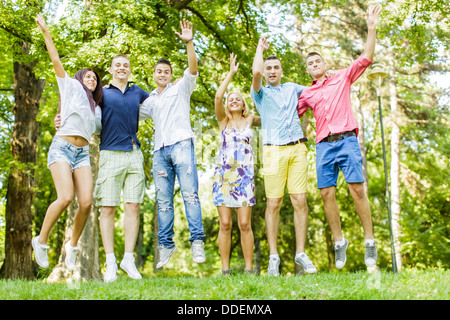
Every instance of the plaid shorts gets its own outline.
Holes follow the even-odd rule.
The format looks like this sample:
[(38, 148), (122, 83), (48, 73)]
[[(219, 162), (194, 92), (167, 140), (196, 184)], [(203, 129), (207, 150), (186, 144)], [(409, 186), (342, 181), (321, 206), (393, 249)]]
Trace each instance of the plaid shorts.
[(142, 203), (144, 198), (145, 188), (145, 176), (143, 166), (143, 155), (140, 149), (133, 145), (134, 150), (130, 151), (114, 151), (104, 150), (100, 151), (99, 168), (99, 172), (94, 194), (97, 204), (101, 206), (119, 206), (120, 204), (122, 189), (123, 191), (123, 199), (124, 203)]

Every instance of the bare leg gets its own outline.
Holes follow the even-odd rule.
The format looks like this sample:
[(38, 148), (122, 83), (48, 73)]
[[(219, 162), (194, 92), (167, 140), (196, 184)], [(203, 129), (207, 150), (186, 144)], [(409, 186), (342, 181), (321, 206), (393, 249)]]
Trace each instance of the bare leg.
[(348, 183), (349, 189), (354, 201), (356, 210), (361, 222), (365, 235), (365, 239), (374, 239), (370, 207), (369, 202), (365, 193), (364, 187), (362, 183)]
[(268, 241), (269, 245), (269, 250), (271, 255), (279, 253), (277, 251), (278, 230), (279, 226), (279, 213), (281, 208), (282, 202), (282, 198), (267, 198), (267, 205), (265, 213), (265, 217), (267, 236)]
[(124, 222), (125, 246), (125, 252), (130, 253), (134, 252), (135, 247), (138, 234), (139, 230), (139, 203), (125, 203), (124, 206), (125, 211)]
[(231, 246), (231, 241), (232, 219), (232, 209), (228, 207), (218, 206), (217, 209), (219, 214), (220, 226), (218, 238), (218, 242), (220, 255), (222, 264), (222, 269), (224, 270), (229, 269), (230, 254)]
[(335, 242), (337, 241), (341, 241), (343, 237), (342, 236), (340, 217), (339, 209), (337, 203), (335, 196), (335, 192), (336, 188), (334, 186), (321, 189), (320, 190), (324, 205), (324, 209), (327, 220), (330, 226), (331, 231)]
[(244, 258), (246, 267), (246, 270), (251, 270), (253, 266), (253, 256), (254, 242), (254, 238), (251, 225), (251, 218), (252, 206), (237, 208), (238, 223), (241, 235), (241, 244)]
[(114, 218), (116, 207), (114, 206), (102, 206), (101, 211), (100, 222), (100, 226), (102, 238), (103, 245), (105, 252), (105, 254), (114, 253)]
[(308, 220), (307, 193), (301, 194), (291, 194), (290, 196), (294, 209), (294, 222), (296, 237), (296, 253), (300, 253), (304, 252), (307, 232)]
[(73, 199), (74, 189), (72, 173), (70, 165), (66, 162), (62, 161), (60, 162), (56, 162), (50, 165), (49, 168), (51, 172), (57, 194), (57, 199), (48, 207), (41, 229), (38, 241), (42, 244), (47, 244), (48, 238), (51, 231), (63, 212), (69, 206)]
[(78, 241), (85, 226), (87, 220), (91, 211), (92, 202), (93, 196), (93, 183), (91, 167), (82, 167), (77, 169), (73, 173), (74, 183), (78, 201), (79, 206), (74, 218), (74, 223), (71, 241), (70, 244), (73, 247), (77, 246)]

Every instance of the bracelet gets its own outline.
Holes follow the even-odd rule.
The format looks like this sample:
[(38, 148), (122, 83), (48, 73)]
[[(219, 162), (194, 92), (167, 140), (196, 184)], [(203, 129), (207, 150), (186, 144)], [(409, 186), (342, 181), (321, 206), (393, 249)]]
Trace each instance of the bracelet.
[(192, 38), (190, 39), (186, 41), (185, 40), (185, 44), (187, 44), (194, 39)]

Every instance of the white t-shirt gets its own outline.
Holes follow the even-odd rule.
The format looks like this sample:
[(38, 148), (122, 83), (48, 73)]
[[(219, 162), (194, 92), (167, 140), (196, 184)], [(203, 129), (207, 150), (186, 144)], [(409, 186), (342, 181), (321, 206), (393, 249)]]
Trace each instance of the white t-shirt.
[(61, 102), (61, 125), (56, 134), (58, 136), (80, 136), (89, 141), (93, 133), (99, 134), (101, 131), (101, 108), (96, 106), (94, 116), (86, 93), (81, 83), (77, 80), (69, 77), (67, 73), (66, 73), (64, 78), (56, 77), (59, 89)]
[(174, 84), (169, 83), (161, 94), (158, 89), (153, 90), (145, 101), (141, 104), (139, 117), (139, 121), (152, 118), (154, 122), (155, 130), (155, 152), (163, 147), (172, 145), (180, 141), (194, 137), (194, 134), (191, 127), (190, 116), (190, 98), (194, 90), (198, 75), (193, 75), (189, 73), (189, 69), (186, 69), (182, 78), (178, 83)]

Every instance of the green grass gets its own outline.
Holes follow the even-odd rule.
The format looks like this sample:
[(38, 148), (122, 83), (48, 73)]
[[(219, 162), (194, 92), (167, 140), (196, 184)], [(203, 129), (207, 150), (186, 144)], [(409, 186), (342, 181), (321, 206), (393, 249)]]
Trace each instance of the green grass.
[(0, 280), (0, 300), (398, 300), (449, 300), (450, 270), (406, 270), (396, 274), (384, 271), (373, 274), (366, 272), (323, 272), (315, 275), (280, 277), (234, 275), (228, 277), (218, 276), (205, 277), (201, 278), (190, 276), (169, 276), (161, 274), (144, 278), (138, 281), (130, 279), (125, 274), (120, 274), (117, 281), (110, 283), (105, 283), (101, 281), (93, 281), (82, 283), (47, 283), (41, 280), (30, 281), (22, 280)]

